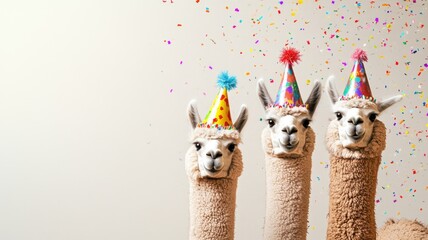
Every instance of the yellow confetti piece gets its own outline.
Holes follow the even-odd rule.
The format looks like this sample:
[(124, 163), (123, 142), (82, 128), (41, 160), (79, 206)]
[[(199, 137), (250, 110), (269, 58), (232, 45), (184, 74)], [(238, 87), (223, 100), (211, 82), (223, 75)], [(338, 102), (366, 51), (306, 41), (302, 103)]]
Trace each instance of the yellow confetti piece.
[(311, 80), (307, 79), (306, 81), (306, 85), (309, 85), (311, 82)]
[(245, 75), (248, 76), (250, 75), (250, 72), (246, 72)]
[(298, 0), (298, 4), (303, 4), (303, 0)]

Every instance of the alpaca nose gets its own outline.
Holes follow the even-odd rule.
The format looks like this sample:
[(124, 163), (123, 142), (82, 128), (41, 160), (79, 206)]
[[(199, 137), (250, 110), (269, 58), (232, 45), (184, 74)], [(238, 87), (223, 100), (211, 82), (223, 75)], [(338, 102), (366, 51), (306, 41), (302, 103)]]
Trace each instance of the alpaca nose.
[(350, 123), (354, 125), (362, 124), (364, 122), (362, 118), (358, 117), (354, 118), (350, 118), (348, 121), (348, 123)]
[(216, 159), (222, 156), (222, 153), (219, 151), (214, 151), (216, 152), (212, 151), (210, 151), (205, 154), (213, 159)]
[(296, 127), (293, 126), (289, 127), (291, 126), (287, 126), (283, 128), (282, 131), (282, 132), (286, 133), (290, 135), (296, 133), (298, 131)]

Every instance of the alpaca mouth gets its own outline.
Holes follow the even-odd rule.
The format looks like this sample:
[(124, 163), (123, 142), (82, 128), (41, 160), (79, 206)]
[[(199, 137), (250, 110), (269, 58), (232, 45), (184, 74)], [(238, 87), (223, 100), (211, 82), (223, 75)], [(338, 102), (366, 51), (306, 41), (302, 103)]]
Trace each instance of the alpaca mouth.
[(364, 133), (359, 135), (355, 133), (355, 134), (348, 136), (351, 138), (356, 141), (357, 141), (363, 138), (364, 134)]
[(211, 172), (209, 173), (215, 174), (219, 173), (222, 169), (216, 169), (212, 168), (214, 169), (209, 169), (205, 167), (204, 167), (206, 171)]
[(285, 144), (281, 144), (283, 147), (284, 148), (288, 151), (291, 151), (297, 148), (298, 144), (299, 143), (294, 144), (289, 143)]
[(284, 140), (283, 139), (279, 140), (279, 146), (283, 149), (287, 151), (291, 151), (297, 148), (297, 147), (299, 143), (298, 141), (296, 142), (292, 142), (288, 140)]

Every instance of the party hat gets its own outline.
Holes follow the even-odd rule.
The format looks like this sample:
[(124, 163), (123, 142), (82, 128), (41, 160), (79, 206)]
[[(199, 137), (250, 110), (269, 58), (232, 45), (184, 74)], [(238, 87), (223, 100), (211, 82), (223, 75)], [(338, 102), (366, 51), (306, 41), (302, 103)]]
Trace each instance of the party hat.
[(368, 60), (366, 53), (361, 49), (356, 49), (352, 57), (355, 62), (350, 76), (346, 86), (343, 93), (342, 100), (352, 99), (353, 98), (368, 99), (374, 101), (368, 80), (363, 62)]
[(280, 61), (285, 64), (285, 68), (284, 75), (279, 88), (274, 105), (275, 106), (287, 107), (304, 106), (303, 102), (293, 70), (292, 65), (300, 60), (300, 52), (294, 48), (287, 48), (284, 49), (280, 58)]
[(202, 122), (201, 126), (210, 128), (229, 129), (233, 129), (233, 124), (230, 112), (229, 105), (228, 95), (227, 91), (236, 88), (237, 81), (235, 76), (229, 76), (227, 72), (223, 72), (218, 75), (217, 85), (220, 89), (219, 92), (214, 100), (212, 105), (209, 111), (206, 115), (204, 120)]

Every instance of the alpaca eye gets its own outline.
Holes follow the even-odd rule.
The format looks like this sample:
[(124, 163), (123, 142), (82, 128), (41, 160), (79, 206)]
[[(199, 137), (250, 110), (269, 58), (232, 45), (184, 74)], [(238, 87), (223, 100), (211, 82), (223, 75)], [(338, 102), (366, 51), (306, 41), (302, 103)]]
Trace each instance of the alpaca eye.
[(303, 119), (302, 121), (302, 125), (306, 128), (308, 128), (310, 123), (310, 120), (308, 119)]
[(197, 151), (199, 151), (201, 148), (201, 144), (199, 142), (195, 142), (194, 144)]
[(275, 121), (272, 119), (268, 119), (268, 123), (270, 127), (273, 127), (275, 125)]
[(227, 147), (230, 152), (233, 152), (235, 150), (236, 144), (231, 143), (231, 145), (230, 143)]
[(334, 113), (336, 114), (337, 120), (343, 119), (341, 118), (343, 117), (342, 114), (339, 112)]
[(377, 116), (377, 114), (375, 113), (371, 113), (369, 116), (370, 121), (373, 122), (374, 122)]

